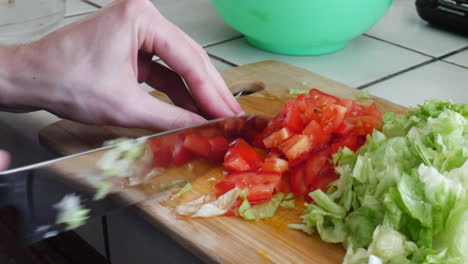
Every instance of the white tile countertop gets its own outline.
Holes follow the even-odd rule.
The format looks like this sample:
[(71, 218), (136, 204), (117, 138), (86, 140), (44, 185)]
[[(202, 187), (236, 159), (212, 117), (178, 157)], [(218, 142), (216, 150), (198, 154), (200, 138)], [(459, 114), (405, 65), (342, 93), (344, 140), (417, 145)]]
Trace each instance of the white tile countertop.
[[(231, 67), (263, 60), (280, 60), (309, 70), (354, 87), (367, 90), (371, 93), (405, 106), (412, 106), (422, 103), (424, 99), (450, 99), (456, 102), (468, 103), (468, 37), (455, 34), (432, 27), (418, 17), (413, 0), (395, 0), (387, 14), (369, 31), (353, 40), (342, 51), (320, 56), (286, 56), (273, 54), (259, 50), (248, 45), (243, 37), (224, 23), (212, 7), (209, 0), (152, 0), (162, 14), (185, 31), (198, 42), (205, 47), (217, 69), (221, 71)], [(127, 263), (152, 263), (156, 260), (165, 263), (196, 263), (195, 258), (169, 239), (128, 211), (110, 215), (107, 220), (110, 255), (114, 264)], [(37, 142), (37, 133), (44, 126), (59, 119), (45, 111), (27, 114), (0, 113), (0, 128), (6, 127), (9, 135), (20, 134), (26, 138), (28, 143), (18, 149), (19, 143), (0, 138), (0, 147), (12, 150), (15, 166), (51, 157)], [(112, 0), (67, 0), (66, 17), (59, 26), (65, 25), (82, 18), (107, 4)], [(78, 232), (104, 255), (105, 249), (101, 221), (95, 221)], [(32, 147), (37, 155), (27, 154)]]

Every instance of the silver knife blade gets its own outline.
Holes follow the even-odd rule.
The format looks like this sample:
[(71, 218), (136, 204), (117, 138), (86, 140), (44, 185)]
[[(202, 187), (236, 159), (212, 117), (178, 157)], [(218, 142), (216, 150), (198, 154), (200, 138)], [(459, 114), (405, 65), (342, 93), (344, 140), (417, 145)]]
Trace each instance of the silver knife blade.
[[(20, 244), (25, 245), (57, 234), (70, 229), (70, 226), (57, 222), (58, 211), (55, 205), (61, 201), (64, 195), (71, 192), (80, 197), (81, 206), (89, 210), (88, 220), (105, 215), (111, 212), (152, 198), (166, 189), (163, 188), (176, 180), (188, 180), (199, 177), (217, 164), (193, 160), (181, 166), (155, 166), (152, 162), (149, 170), (135, 166), (136, 170), (130, 179), (138, 178), (143, 181), (133, 184), (127, 179), (123, 181), (119, 179), (112, 183), (112, 192), (102, 199), (98, 200), (93, 198), (97, 187), (88, 180), (89, 176), (100, 172), (96, 162), (101, 159), (118, 145), (111, 145), (81, 153), (35, 164), (0, 172), (0, 213), (8, 208), (15, 213), (15, 236)], [(252, 132), (259, 133), (263, 130), (267, 123), (267, 118), (256, 116), (240, 116), (213, 120), (199, 125), (187, 127), (134, 139), (157, 142), (170, 142), (176, 137), (195, 134), (200, 135), (211, 135), (222, 136), (229, 140), (241, 137), (252, 141)], [(51, 185), (60, 186), (54, 190), (49, 190)], [(38, 184), (38, 182), (47, 182), (47, 184)], [(147, 153), (150, 148), (146, 148)]]

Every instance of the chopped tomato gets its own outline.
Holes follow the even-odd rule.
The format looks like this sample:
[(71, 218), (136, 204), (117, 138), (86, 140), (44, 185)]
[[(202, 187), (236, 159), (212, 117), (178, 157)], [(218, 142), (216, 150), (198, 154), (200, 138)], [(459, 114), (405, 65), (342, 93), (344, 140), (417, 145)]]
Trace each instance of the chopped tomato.
[(279, 130), (274, 132), (263, 140), (263, 143), (265, 147), (270, 148), (275, 148), (284, 141), (292, 136), (293, 134), (288, 128), (284, 127)]
[(330, 174), (326, 175), (326, 174), (321, 177), (319, 177), (315, 183), (310, 186), (308, 191), (311, 192), (315, 190), (321, 189), (324, 193), (325, 192), (328, 190), (329, 184), (336, 180), (337, 179), (336, 174)]
[(329, 150), (325, 150), (320, 152), (313, 155), (308, 159), (306, 163), (305, 168), (304, 182), (305, 186), (309, 186), (311, 185), (321, 177), (326, 169), (330, 166), (329, 159)]
[(246, 142), (242, 139), (237, 139), (231, 143), (224, 157), (224, 165), (227, 170), (233, 172), (239, 172), (254, 171), (260, 168), (263, 161), (263, 157), (259, 154)]
[(303, 134), (308, 136), (311, 141), (312, 149), (319, 149), (324, 145), (328, 143), (331, 138), (331, 133), (324, 131), (320, 124), (317, 121), (313, 120), (309, 122), (309, 123), (305, 128), (303, 132)]
[(346, 135), (352, 133), (355, 128), (355, 123), (348, 119), (345, 119), (343, 122), (334, 132), (339, 135)]
[(261, 170), (265, 172), (271, 172), (282, 173), (288, 170), (288, 162), (285, 160), (280, 158), (279, 155), (270, 155), (270, 156), (266, 158), (262, 166)]
[(341, 100), (336, 97), (325, 93), (317, 89), (311, 89), (309, 92), (310, 97), (313, 104), (317, 106), (323, 106), (329, 104), (335, 104), (339, 102)]
[(303, 123), (301, 113), (293, 100), (289, 100), (282, 108), (279, 114), (272, 119), (266, 128), (265, 133), (266, 137), (273, 132), (284, 127), (288, 128), (291, 131), (297, 133), (301, 133), (303, 128)]
[(306, 193), (307, 189), (307, 187), (305, 184), (305, 166), (301, 165), (290, 170), (290, 185), (291, 191), (294, 195), (298, 197)]
[(224, 214), (224, 216), (235, 217), (233, 216), (238, 216), (238, 209), (242, 203), (243, 201), (243, 199), (239, 197), (235, 202), (231, 208)]
[(210, 148), (208, 155), (209, 156), (208, 158), (212, 161), (218, 162), (223, 161), (224, 157), (229, 145), (229, 143), (224, 137), (219, 136), (212, 138), (208, 139), (208, 141)]
[(342, 124), (347, 110), (346, 107), (341, 106), (336, 104), (328, 104), (323, 107), (323, 112), (321, 122), (322, 129), (326, 132), (333, 132)]
[(353, 151), (357, 151), (362, 144), (364, 143), (365, 139), (355, 134), (351, 134), (353, 135), (348, 135), (340, 138), (336, 140), (335, 141), (331, 146), (331, 152), (332, 154), (337, 152), (340, 148), (346, 147)]
[(290, 138), (284, 142), (279, 146), (279, 148), (285, 155), (288, 159), (295, 159), (308, 152), (311, 150), (312, 145), (311, 141), (308, 136), (304, 135), (294, 135), (294, 136)]
[(281, 181), (281, 175), (277, 173), (268, 173), (246, 172), (241, 173), (233, 173), (226, 176), (223, 180), (216, 184), (216, 187), (220, 192), (222, 194), (236, 187), (240, 189), (248, 189), (247, 199), (252, 203), (254, 203), (269, 200), (272, 195), (274, 190), (279, 188)]
[(148, 145), (149, 145), (153, 153), (153, 161), (155, 166), (158, 167), (164, 168), (169, 167), (172, 162), (172, 155), (171, 151), (172, 147), (158, 139), (153, 139), (148, 141)]
[(178, 139), (173, 147), (172, 152), (172, 161), (175, 166), (180, 166), (186, 163), (191, 160), (193, 156), (192, 152), (183, 146), (184, 141), (185, 137), (182, 136), (178, 138)]
[(194, 154), (201, 157), (207, 157), (210, 150), (210, 146), (208, 140), (205, 138), (199, 135), (191, 134), (193, 135), (187, 135), (183, 143), (183, 147), (187, 149), (193, 153)]
[(307, 98), (306, 94), (300, 94), (296, 99), (296, 104), (299, 111), (304, 112), (306, 111), (309, 106), (308, 98)]

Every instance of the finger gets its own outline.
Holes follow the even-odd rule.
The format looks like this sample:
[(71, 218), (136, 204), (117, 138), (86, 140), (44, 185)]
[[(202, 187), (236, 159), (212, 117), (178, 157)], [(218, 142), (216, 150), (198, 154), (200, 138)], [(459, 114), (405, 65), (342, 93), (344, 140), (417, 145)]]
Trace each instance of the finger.
[[(158, 27), (150, 27), (142, 42), (141, 48), (146, 52), (158, 54), (167, 65), (176, 72), (180, 74), (187, 83), (192, 94), (199, 106), (204, 112), (213, 117), (219, 117), (237, 114), (241, 111), (238, 104), (216, 71), (211, 68), (212, 66), (205, 52), (199, 46), (195, 46), (189, 41), (189, 37), (170, 22), (159, 16)], [(150, 17), (151, 22), (156, 18)], [(145, 26), (150, 25), (153, 23), (146, 23)]]
[(7, 151), (0, 150), (0, 171), (7, 169), (9, 165), (10, 161), (10, 157)]
[[(223, 89), (217, 89), (220, 95), (220, 98), (237, 114), (243, 111), (239, 104), (226, 85), (223, 79), (212, 63), (205, 51), (203, 50), (204, 55), (202, 58), (208, 71), (218, 85), (219, 88), (223, 87)], [(182, 32), (185, 36), (188, 42), (196, 49), (199, 45), (192, 39), (183, 32)]]
[(138, 70), (140, 76), (139, 80), (145, 82), (153, 88), (158, 90), (166, 94), (171, 100), (174, 104), (189, 111), (199, 114), (201, 114), (197, 106), (190, 93), (187, 89), (182, 79), (178, 74), (164, 66), (158, 63), (151, 60), (151, 58), (148, 60), (145, 58), (143, 63), (140, 63), (139, 72)]
[(192, 112), (170, 104), (161, 101), (157, 99), (140, 89), (133, 89), (133, 91), (130, 98), (126, 98), (124, 102), (120, 103), (119, 109), (119, 113), (111, 115), (115, 118), (116, 125), (127, 127), (136, 127), (151, 130), (169, 130), (196, 124), (206, 121), (204, 118)]

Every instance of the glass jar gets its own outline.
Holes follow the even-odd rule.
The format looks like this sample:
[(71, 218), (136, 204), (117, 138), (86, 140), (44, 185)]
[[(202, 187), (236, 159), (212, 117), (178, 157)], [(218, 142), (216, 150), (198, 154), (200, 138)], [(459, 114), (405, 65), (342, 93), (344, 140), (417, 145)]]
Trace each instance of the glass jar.
[(65, 13), (65, 0), (0, 0), (0, 44), (9, 45), (22, 44), (34, 41), (45, 35), (56, 27), (59, 22), (63, 20)]

